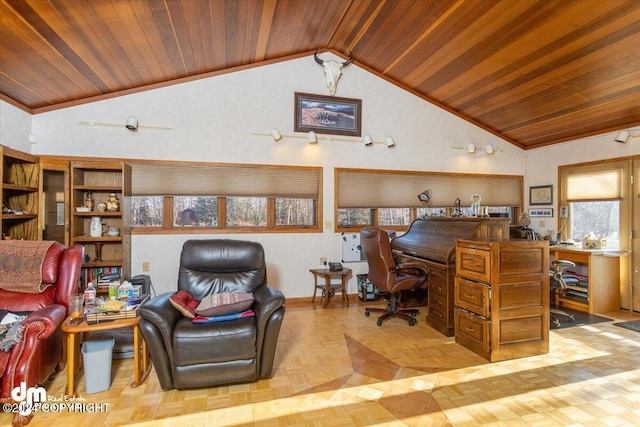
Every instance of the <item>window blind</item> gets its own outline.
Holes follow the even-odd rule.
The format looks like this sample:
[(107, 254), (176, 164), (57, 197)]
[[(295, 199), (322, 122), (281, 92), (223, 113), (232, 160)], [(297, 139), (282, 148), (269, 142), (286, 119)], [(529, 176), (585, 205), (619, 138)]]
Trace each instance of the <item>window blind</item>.
[(575, 173), (567, 175), (567, 201), (610, 200), (622, 199), (622, 188), (623, 170), (619, 168), (604, 170), (597, 170), (580, 173)]
[(425, 207), (416, 197), (425, 190), (430, 189), (432, 194), (428, 207), (449, 207), (454, 205), (456, 198), (460, 199), (462, 206), (470, 206), (472, 194), (480, 194), (482, 205), (497, 206), (520, 206), (522, 198), (522, 176), (499, 176), (418, 172), (336, 169), (336, 187), (338, 208), (374, 208)]
[(260, 165), (225, 165), (153, 164), (131, 164), (132, 195), (138, 196), (149, 195), (203, 195), (259, 197), (302, 198), (319, 198), (322, 171), (321, 167), (295, 167)]

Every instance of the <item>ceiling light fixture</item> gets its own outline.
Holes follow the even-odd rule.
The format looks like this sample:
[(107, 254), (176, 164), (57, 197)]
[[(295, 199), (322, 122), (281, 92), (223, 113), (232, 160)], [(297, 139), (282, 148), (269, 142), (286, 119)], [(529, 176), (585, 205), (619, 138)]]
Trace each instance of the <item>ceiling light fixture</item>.
[(362, 140), (365, 146), (369, 147), (373, 145), (373, 141), (370, 135), (369, 134), (365, 134)]
[(386, 146), (389, 148), (395, 147), (395, 141), (392, 136), (388, 136), (386, 139)]

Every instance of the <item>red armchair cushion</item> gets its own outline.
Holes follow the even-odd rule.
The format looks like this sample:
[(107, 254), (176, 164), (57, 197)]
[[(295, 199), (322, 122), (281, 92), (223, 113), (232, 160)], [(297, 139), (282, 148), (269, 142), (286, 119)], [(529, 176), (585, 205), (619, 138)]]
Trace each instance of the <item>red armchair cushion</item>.
[(182, 313), (185, 317), (192, 318), (196, 317), (195, 309), (200, 303), (200, 301), (194, 298), (191, 294), (186, 291), (181, 290), (177, 292), (169, 298), (172, 306)]

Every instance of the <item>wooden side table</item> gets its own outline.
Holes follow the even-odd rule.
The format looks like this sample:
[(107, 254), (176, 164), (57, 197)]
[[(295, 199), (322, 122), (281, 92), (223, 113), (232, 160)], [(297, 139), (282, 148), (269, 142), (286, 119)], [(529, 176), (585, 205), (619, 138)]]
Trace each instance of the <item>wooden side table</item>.
[(79, 360), (79, 340), (77, 340), (77, 335), (82, 332), (86, 338), (86, 333), (128, 327), (133, 327), (134, 367), (134, 380), (131, 385), (132, 388), (136, 387), (145, 381), (151, 369), (147, 352), (146, 343), (141, 336), (139, 326), (140, 316), (90, 324), (84, 319), (78, 324), (70, 324), (71, 317), (66, 318), (61, 327), (67, 338), (67, 385), (66, 394), (69, 396), (75, 396), (75, 383), (76, 370), (80, 367)]
[[(327, 306), (332, 295), (337, 291), (341, 292), (342, 296), (342, 299), (346, 301), (347, 307), (349, 306), (348, 296), (346, 291), (348, 278), (351, 274), (351, 269), (345, 268), (341, 271), (332, 271), (328, 268), (322, 269), (312, 269), (308, 270), (314, 275), (314, 294), (311, 302), (315, 302), (316, 292), (320, 288), (323, 292), (324, 301), (323, 308)], [(341, 284), (332, 284), (331, 279), (335, 277), (341, 277)], [(324, 277), (325, 281), (323, 284), (318, 284), (318, 276)]]

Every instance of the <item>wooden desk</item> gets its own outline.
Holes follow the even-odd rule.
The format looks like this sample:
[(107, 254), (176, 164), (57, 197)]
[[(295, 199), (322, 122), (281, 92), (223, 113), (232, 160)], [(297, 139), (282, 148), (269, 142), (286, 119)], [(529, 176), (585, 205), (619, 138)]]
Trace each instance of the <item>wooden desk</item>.
[[(325, 300), (323, 307), (327, 306), (332, 295), (337, 291), (342, 292), (342, 299), (346, 301), (347, 307), (349, 306), (348, 296), (346, 291), (348, 278), (351, 274), (351, 270), (347, 268), (343, 268), (343, 270), (334, 272), (327, 268), (322, 269), (312, 269), (308, 270), (314, 275), (314, 294), (311, 302), (315, 302), (315, 300), (317, 289), (321, 289), (323, 293), (323, 297)], [(331, 279), (335, 277), (336, 279), (337, 277), (341, 278), (341, 284), (332, 284)], [(324, 277), (325, 281), (324, 284), (318, 284), (318, 276)]]
[(614, 251), (609, 251), (608, 256), (606, 250), (588, 250), (575, 247), (551, 247), (550, 252), (552, 259), (573, 261), (577, 265), (577, 269), (586, 268), (588, 279), (587, 299), (573, 299), (556, 295), (556, 304), (563, 307), (593, 314), (610, 312), (619, 310), (621, 306), (621, 289), (620, 256), (616, 256)]
[(131, 385), (132, 388), (136, 387), (145, 381), (150, 371), (151, 365), (149, 362), (145, 340), (141, 339), (139, 325), (140, 316), (130, 318), (120, 319), (92, 324), (88, 324), (85, 319), (80, 323), (76, 325), (69, 324), (71, 318), (69, 317), (64, 321), (61, 327), (67, 338), (67, 385), (66, 394), (69, 396), (75, 396), (75, 381), (76, 371), (80, 367), (79, 360), (80, 350), (79, 346), (80, 342), (77, 338), (77, 334), (82, 333), (84, 338), (91, 332), (114, 329), (125, 327), (132, 327), (134, 335), (133, 337), (134, 355), (134, 380)]

